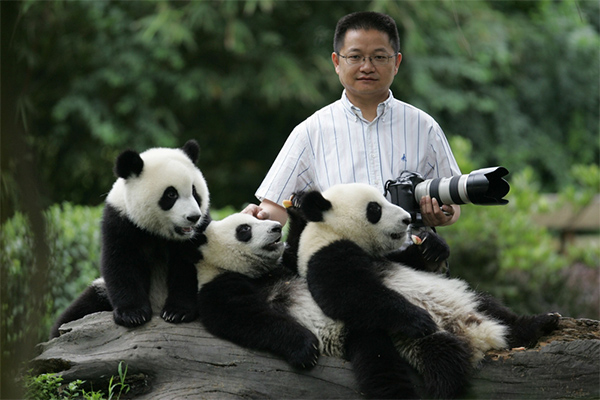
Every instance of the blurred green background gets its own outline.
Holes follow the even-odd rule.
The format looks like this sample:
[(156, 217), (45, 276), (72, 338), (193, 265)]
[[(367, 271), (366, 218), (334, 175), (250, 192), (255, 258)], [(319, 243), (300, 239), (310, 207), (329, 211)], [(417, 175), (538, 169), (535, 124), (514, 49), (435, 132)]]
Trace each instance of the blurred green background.
[[(451, 273), (468, 280), (477, 289), (490, 291), (519, 312), (559, 311), (568, 316), (599, 318), (599, 220), (583, 230), (565, 223), (548, 229), (548, 216), (555, 218), (567, 205), (574, 215), (592, 205), (599, 191), (600, 5), (594, 1), (271, 1), (33, 1), (2, 2), (2, 157), (1, 161), (2, 363), (3, 381), (15, 371), (18, 360), (27, 359), (35, 343), (45, 339), (52, 320), (98, 273), (100, 207), (114, 180), (112, 168), (115, 157), (125, 148), (178, 147), (193, 137), (202, 146), (199, 164), (210, 186), (213, 210), (235, 211), (255, 200), (253, 194), (293, 127), (321, 107), (339, 98), (342, 90), (330, 60), (335, 22), (352, 11), (373, 10), (389, 13), (398, 23), (403, 61), (392, 88), (395, 96), (428, 112), (442, 125), (463, 171), (501, 164), (510, 170), (510, 204), (505, 207), (462, 206), (463, 215), (457, 225), (439, 230), (452, 246)], [(547, 213), (545, 224), (535, 217)]]

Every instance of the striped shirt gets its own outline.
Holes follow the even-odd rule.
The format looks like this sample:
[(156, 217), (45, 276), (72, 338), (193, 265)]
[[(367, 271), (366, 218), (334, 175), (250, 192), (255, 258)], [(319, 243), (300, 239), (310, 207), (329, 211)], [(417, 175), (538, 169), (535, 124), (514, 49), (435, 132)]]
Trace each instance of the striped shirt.
[(289, 199), (292, 193), (312, 189), (322, 191), (336, 184), (359, 182), (368, 183), (384, 192), (385, 182), (398, 178), (403, 170), (419, 172), (426, 179), (460, 175), (460, 171), (443, 131), (432, 117), (415, 107), (394, 98), (391, 91), (387, 100), (378, 106), (377, 117), (371, 122), (364, 119), (360, 109), (352, 105), (344, 92), (341, 99), (323, 108), (298, 125), (289, 136), (276, 159), (256, 193), (258, 200), (267, 199), (281, 205), (283, 200)]

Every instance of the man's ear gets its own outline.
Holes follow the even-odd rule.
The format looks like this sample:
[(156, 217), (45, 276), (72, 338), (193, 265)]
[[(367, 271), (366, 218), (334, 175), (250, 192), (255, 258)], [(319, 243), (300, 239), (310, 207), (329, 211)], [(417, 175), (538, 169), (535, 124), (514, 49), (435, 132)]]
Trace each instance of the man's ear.
[(395, 66), (395, 71), (397, 74), (400, 65), (402, 61), (402, 54), (399, 52), (397, 55)]
[(312, 191), (305, 194), (302, 199), (301, 208), (302, 211), (307, 220), (313, 222), (319, 222), (323, 221), (324, 217), (324, 213), (332, 208), (332, 204), (328, 200), (324, 198), (320, 192), (316, 191)]
[(333, 52), (331, 58), (332, 56), (332, 61), (335, 68), (336, 73), (340, 74), (339, 73), (339, 64), (340, 60), (339, 55), (335, 52)]

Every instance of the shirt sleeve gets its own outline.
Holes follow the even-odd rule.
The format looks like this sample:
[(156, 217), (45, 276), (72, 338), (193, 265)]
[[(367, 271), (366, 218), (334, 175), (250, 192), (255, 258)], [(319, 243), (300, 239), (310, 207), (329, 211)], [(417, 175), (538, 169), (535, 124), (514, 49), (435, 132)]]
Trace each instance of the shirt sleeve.
[(304, 122), (297, 126), (289, 136), (261, 184), (255, 194), (258, 200), (262, 201), (266, 199), (280, 205), (282, 204), (283, 200), (291, 198), (292, 193), (307, 189), (312, 185), (311, 172), (308, 161), (310, 156), (311, 151), (309, 142), (307, 139), (307, 124)]
[(461, 171), (453, 154), (447, 139), (441, 128), (435, 121), (431, 129), (429, 138), (431, 149), (430, 154), (433, 158), (429, 161), (431, 165), (436, 165), (431, 172), (431, 176), (425, 176), (426, 179), (455, 176), (456, 175), (461, 175)]

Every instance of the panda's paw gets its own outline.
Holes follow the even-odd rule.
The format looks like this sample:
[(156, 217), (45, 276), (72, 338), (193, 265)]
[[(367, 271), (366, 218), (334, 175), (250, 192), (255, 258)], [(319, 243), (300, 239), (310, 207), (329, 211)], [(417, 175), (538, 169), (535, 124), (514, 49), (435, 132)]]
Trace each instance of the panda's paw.
[(319, 347), (319, 342), (315, 335), (309, 332), (302, 338), (300, 345), (294, 347), (286, 357), (288, 363), (298, 369), (310, 369), (316, 366), (320, 354)]
[(172, 323), (178, 323), (191, 322), (197, 319), (198, 315), (198, 310), (194, 307), (185, 307), (177, 306), (165, 305), (161, 313), (161, 318), (167, 322)]
[(528, 348), (535, 347), (539, 339), (557, 329), (560, 321), (561, 315), (557, 313), (545, 313), (547, 314), (542, 314), (527, 316), (520, 316), (511, 327), (511, 333), (509, 343), (510, 347), (526, 347)]
[(113, 311), (113, 315), (115, 323), (127, 327), (136, 327), (141, 325), (147, 322), (151, 319), (152, 315), (152, 311), (150, 306), (144, 306), (140, 308), (115, 308)]
[[(439, 235), (433, 232), (427, 231), (422, 231), (417, 236), (420, 242), (417, 246), (425, 260), (429, 262), (439, 262), (448, 259), (450, 255), (450, 248), (444, 239)], [(417, 243), (413, 237), (413, 242)]]

